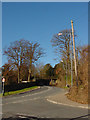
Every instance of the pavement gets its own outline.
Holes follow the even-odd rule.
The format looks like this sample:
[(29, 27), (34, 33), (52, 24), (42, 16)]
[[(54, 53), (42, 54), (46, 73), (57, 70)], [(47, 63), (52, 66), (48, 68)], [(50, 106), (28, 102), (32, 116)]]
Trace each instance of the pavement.
[(82, 108), (89, 109), (89, 105), (87, 104), (83, 104), (75, 102), (67, 98), (66, 94), (69, 92), (62, 89), (62, 92), (59, 93), (55, 95), (51, 96), (48, 97), (47, 100), (48, 101), (55, 104), (66, 105), (66, 106), (77, 107)]

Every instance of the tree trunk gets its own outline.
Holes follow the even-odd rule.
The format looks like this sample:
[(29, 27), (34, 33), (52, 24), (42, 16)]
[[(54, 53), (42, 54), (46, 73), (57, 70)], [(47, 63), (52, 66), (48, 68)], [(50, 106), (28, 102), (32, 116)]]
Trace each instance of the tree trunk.
[(18, 83), (20, 83), (20, 68), (18, 66)]
[(31, 71), (32, 67), (32, 58), (30, 58), (30, 62), (29, 69), (28, 80), (29, 83), (31, 79), (31, 75), (32, 69)]
[(28, 82), (30, 82), (31, 76), (31, 68), (29, 68), (28, 80)]

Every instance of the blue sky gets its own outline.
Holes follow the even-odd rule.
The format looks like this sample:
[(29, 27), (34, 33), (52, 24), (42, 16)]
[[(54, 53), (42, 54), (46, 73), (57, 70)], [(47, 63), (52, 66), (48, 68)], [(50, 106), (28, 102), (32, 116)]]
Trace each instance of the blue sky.
[[(78, 37), (75, 39), (76, 43), (76, 44), (87, 45), (88, 43), (88, 3), (86, 2), (70, 2), (46, 2), (11, 2), (13, 3), (8, 2), (2, 4), (2, 47), (3, 49), (9, 46), (12, 41), (23, 39), (33, 41), (37, 41), (44, 50), (45, 48), (46, 55), (42, 58), (39, 60), (44, 64), (50, 63), (53, 66), (58, 62), (54, 60), (56, 58), (56, 54), (54, 52), (54, 48), (52, 48), (51, 40), (54, 34), (55, 34), (62, 30), (71, 28), (71, 19), (73, 20), (74, 24), (74, 28)], [(7, 60), (5, 56), (4, 56), (2, 61), (2, 65), (7, 62)]]

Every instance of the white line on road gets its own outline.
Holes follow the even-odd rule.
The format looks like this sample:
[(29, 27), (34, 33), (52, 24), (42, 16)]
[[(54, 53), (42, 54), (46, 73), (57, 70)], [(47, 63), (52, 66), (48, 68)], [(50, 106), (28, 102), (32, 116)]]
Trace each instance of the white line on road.
[(21, 113), (17, 113), (18, 116), (30, 117), (35, 117), (35, 115), (33, 114), (29, 114)]
[(19, 115), (21, 116), (17, 116), (20, 118), (28, 118), (24, 116)]
[(80, 106), (76, 106), (68, 104), (56, 102), (49, 99), (47, 99), (47, 101), (55, 104), (63, 105), (67, 106), (76, 107), (88, 109), (88, 107)]

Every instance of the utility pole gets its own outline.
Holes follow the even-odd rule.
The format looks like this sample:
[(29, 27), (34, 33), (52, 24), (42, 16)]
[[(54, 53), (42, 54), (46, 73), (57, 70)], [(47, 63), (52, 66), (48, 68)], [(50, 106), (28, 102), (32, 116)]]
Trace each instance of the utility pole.
[(73, 68), (72, 65), (73, 67), (72, 58), (72, 39), (71, 34), (70, 32), (70, 36), (71, 46), (71, 88), (73, 85)]
[(67, 55), (66, 57), (66, 88), (68, 83), (67, 80)]
[(73, 41), (73, 48), (74, 58), (75, 70), (75, 74), (76, 84), (78, 88), (78, 84), (77, 73), (77, 67), (76, 60), (75, 47), (75, 45), (74, 34), (73, 21), (71, 20), (72, 31)]

